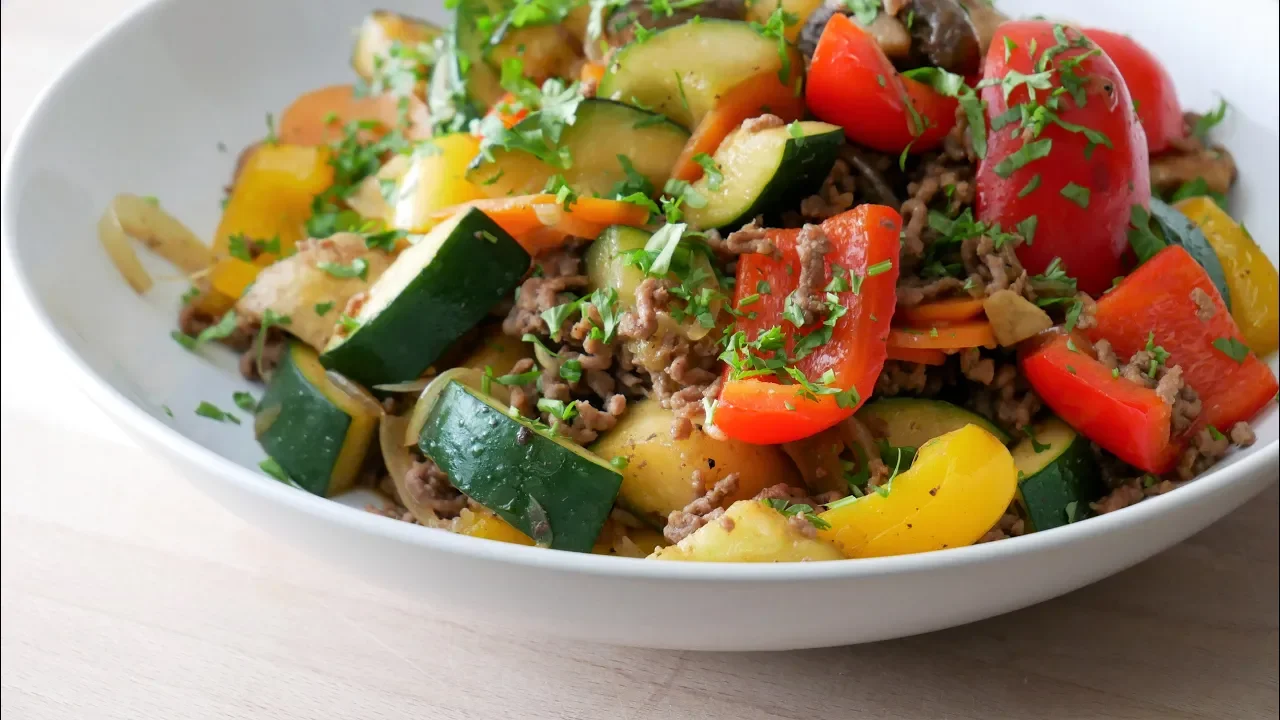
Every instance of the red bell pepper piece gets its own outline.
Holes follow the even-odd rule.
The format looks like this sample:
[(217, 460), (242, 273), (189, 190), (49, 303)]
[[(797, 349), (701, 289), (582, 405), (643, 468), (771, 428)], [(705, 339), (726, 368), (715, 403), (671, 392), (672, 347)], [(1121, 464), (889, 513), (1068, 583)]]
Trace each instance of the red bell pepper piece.
[[(845, 312), (835, 322), (828, 340), (789, 366), (817, 384), (827, 375), (829, 382), (823, 384), (827, 394), (805, 395), (802, 384), (784, 384), (773, 374), (745, 378), (727, 366), (721, 393), (714, 412), (713, 424), (730, 437), (757, 444), (784, 443), (813, 435), (851, 416), (873, 390), (887, 355), (886, 341), (896, 303), (901, 216), (891, 208), (864, 204), (825, 221), (821, 226), (833, 246), (826, 258), (826, 282), (832, 282), (834, 264), (847, 271), (851, 289), (835, 293)], [(781, 259), (755, 254), (740, 257), (737, 273), (735, 307), (745, 314), (737, 319), (736, 328), (748, 340), (757, 340), (764, 332), (779, 327), (786, 336), (786, 356), (794, 357), (797, 339), (823, 325), (819, 322), (798, 330), (783, 314), (787, 297), (797, 288), (800, 271), (796, 242), (799, 230), (776, 230), (769, 235), (782, 255)], [(744, 305), (744, 300), (758, 293), (759, 299)]]
[(957, 100), (943, 95), (921, 82), (901, 76), (870, 34), (847, 17), (838, 13), (829, 20), (815, 49), (806, 80), (806, 103), (813, 114), (822, 120), (842, 126), (851, 141), (878, 150), (897, 154), (909, 146), (913, 154), (937, 148), (954, 126)]
[(1170, 140), (1184, 136), (1183, 111), (1178, 100), (1173, 80), (1170, 74), (1153, 54), (1128, 36), (1101, 29), (1087, 29), (1082, 32), (1102, 49), (1118, 68), (1127, 86), (1146, 136), (1149, 154), (1161, 152), (1170, 146)]
[[(1268, 367), (1243, 345), (1243, 336), (1225, 306), (1218, 290), (1202, 267), (1181, 246), (1171, 246), (1159, 252), (1098, 301), (1095, 315), (1096, 325), (1088, 331), (1092, 339), (1106, 338), (1123, 359), (1146, 347), (1149, 339), (1169, 353), (1166, 364), (1182, 366), (1184, 382), (1197, 391), (1203, 404), (1197, 425), (1207, 423), (1224, 432), (1237, 422), (1250, 420), (1277, 394), (1277, 380)], [(1202, 312), (1191, 295), (1198, 289), (1212, 301), (1214, 313), (1202, 320)], [(1227, 353), (1239, 353), (1235, 359)]]
[[(986, 57), (983, 83), (995, 83), (980, 91), (993, 129), (977, 175), (977, 212), (981, 221), (1032, 236), (1016, 252), (1029, 273), (1042, 273), (1055, 258), (1061, 258), (1067, 272), (1078, 281), (1080, 289), (1097, 296), (1126, 270), (1127, 234), (1133, 205), (1149, 205), (1150, 189), (1147, 146), (1124, 81), (1114, 63), (1076, 30), (1041, 21), (1008, 22), (999, 27)], [(1027, 228), (1034, 221), (1034, 234)]]
[(1088, 352), (1092, 349), (1085, 343), (1069, 345), (1069, 335), (1057, 334), (1020, 355), (1019, 361), (1024, 376), (1047, 405), (1068, 424), (1124, 461), (1145, 471), (1160, 474), (1172, 469), (1178, 457), (1180, 445), (1170, 440), (1172, 409), (1153, 390), (1119, 377)]

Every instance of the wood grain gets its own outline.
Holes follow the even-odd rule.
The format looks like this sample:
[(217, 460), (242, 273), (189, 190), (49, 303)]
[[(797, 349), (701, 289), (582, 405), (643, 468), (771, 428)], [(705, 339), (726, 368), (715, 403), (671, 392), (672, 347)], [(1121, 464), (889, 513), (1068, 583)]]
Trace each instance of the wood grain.
[[(221, 509), (123, 438), (80, 394), (55, 385), (60, 361), (26, 317), (8, 279), (3, 284), (2, 534), (0, 546), (0, 683), (4, 718), (615, 718), (629, 720), (704, 718), (1259, 718), (1277, 716), (1280, 496), (1275, 486), (1222, 522), (1160, 556), (1094, 586), (1021, 612), (945, 632), (859, 647), (785, 653), (727, 654), (646, 651), (498, 636), (453, 622), (407, 597), (385, 592), (293, 550)], [(3, 131), (5, 146), (18, 120), (40, 88), (87, 38), (130, 6), (133, 0), (14, 0), (3, 9)], [(885, 608), (849, 608), (849, 612), (892, 612)], [(782, 612), (761, 622), (788, 622)], [(37, 394), (32, 377), (44, 378)]]

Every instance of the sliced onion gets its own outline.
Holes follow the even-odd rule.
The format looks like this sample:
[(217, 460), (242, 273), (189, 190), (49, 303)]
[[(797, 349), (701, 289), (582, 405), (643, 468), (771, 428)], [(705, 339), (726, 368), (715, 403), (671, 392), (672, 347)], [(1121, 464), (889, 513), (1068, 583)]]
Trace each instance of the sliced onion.
[(402, 393), (419, 393), (427, 387), (434, 378), (432, 377), (425, 377), (411, 381), (398, 383), (380, 384), (372, 386), (376, 390), (387, 392)]
[(152, 201), (135, 195), (122, 194), (115, 197), (100, 219), (98, 226), (99, 239), (112, 261), (134, 290), (140, 294), (149, 290), (153, 284), (152, 279), (140, 262), (129, 240), (134, 239), (189, 274), (206, 270), (214, 261), (212, 250), (187, 227)]
[(386, 468), (401, 502), (417, 520), (421, 524), (431, 527), (441, 527), (447, 524), (436, 516), (430, 508), (418, 502), (407, 488), (406, 479), (416, 460), (412, 450), (400, 442), (405, 435), (405, 429), (409, 423), (409, 418), (405, 416), (388, 416), (381, 418), (379, 430), (379, 441)]

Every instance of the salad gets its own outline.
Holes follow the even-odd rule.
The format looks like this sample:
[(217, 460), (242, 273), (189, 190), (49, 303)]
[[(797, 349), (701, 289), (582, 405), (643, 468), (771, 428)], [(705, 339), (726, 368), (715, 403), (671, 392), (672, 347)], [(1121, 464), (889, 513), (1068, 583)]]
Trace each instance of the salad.
[(1255, 442), (1249, 422), (1277, 399), (1277, 379), (1263, 359), (1277, 350), (1277, 269), (1229, 212), (1235, 162), (1212, 137), (1228, 106), (1185, 112), (1160, 61), (1127, 35), (1041, 20), (1013, 20), (982, 0), (452, 0), (448, 27), (382, 10), (364, 19), (351, 54), (355, 81), (302, 93), (239, 158), (211, 246), (145, 196), (119, 195), (98, 226), (104, 249), (138, 293), (153, 285), (132, 247), (139, 240), (190, 276), (173, 339), (187, 352), (239, 351), (241, 372), (261, 389), (200, 404), (198, 415), (251, 427), (272, 478), (326, 498), (363, 486), (385, 497), (369, 510), (429, 527), (509, 543), (664, 560), (764, 562), (858, 558), (930, 551), (1044, 531), (1128, 506), (1192, 480), (1234, 448)]

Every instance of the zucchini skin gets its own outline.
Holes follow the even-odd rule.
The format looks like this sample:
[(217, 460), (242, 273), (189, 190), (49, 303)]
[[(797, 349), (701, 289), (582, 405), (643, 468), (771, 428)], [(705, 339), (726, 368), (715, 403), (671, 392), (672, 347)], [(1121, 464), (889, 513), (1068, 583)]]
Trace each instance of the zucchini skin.
[(590, 552), (612, 508), (622, 481), (622, 475), (601, 460), (564, 441), (548, 437), (454, 381), (442, 391), (420, 434), (419, 448), (449, 475), (452, 485), (534, 539), (546, 534), (534, 529), (541, 522), (538, 506), (550, 527), (551, 548), (580, 552)]
[(1066, 509), (1069, 503), (1077, 503), (1076, 521), (1085, 516), (1090, 503), (1102, 496), (1104, 490), (1098, 466), (1087, 439), (1077, 433), (1070, 444), (1040, 470), (1022, 478), (1019, 482), (1017, 499), (1025, 513), (1031, 531), (1041, 531), (1069, 524), (1073, 519), (1068, 517)]
[[(432, 242), (435, 232), (447, 233), (435, 255), (398, 294), (370, 319), (359, 318), (362, 325), (345, 337), (336, 338), (321, 357), (322, 364), (366, 386), (416, 379), (464, 333), (482, 321), (490, 309), (517, 286), (530, 266), (530, 256), (516, 241), (484, 213), (472, 207), (452, 225), (440, 225), (420, 243)], [(396, 264), (415, 261), (414, 246), (404, 251), (383, 277), (369, 289), (371, 299), (377, 295), (380, 286), (396, 274)]]

